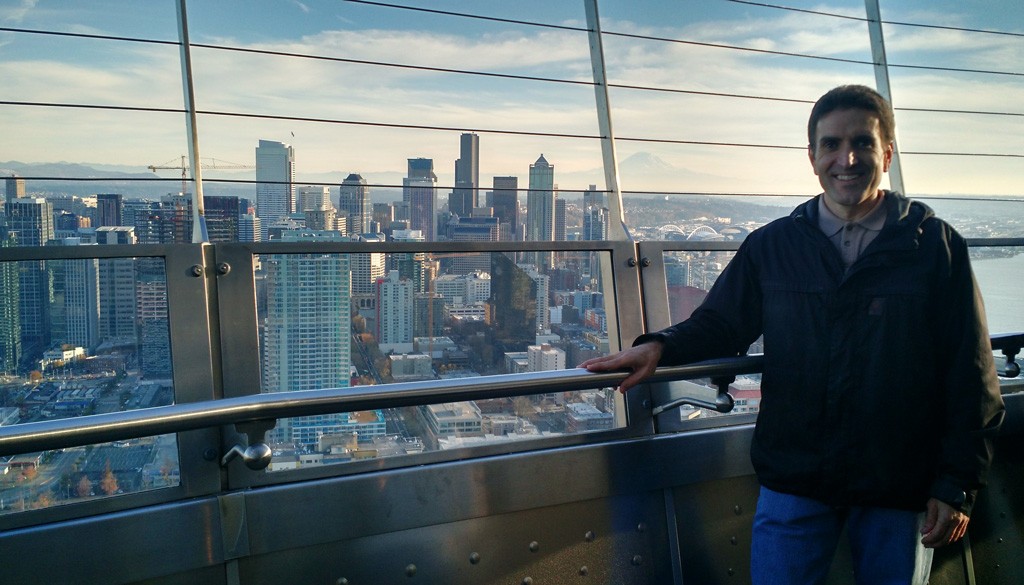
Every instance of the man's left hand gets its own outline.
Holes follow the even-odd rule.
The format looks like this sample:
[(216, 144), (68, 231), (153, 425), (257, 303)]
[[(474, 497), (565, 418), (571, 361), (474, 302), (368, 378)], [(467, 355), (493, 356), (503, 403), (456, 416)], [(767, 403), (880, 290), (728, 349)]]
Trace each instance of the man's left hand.
[(922, 538), (922, 544), (927, 548), (936, 548), (956, 542), (962, 538), (966, 532), (969, 519), (967, 515), (948, 504), (935, 498), (928, 499), (925, 520), (921, 530)]

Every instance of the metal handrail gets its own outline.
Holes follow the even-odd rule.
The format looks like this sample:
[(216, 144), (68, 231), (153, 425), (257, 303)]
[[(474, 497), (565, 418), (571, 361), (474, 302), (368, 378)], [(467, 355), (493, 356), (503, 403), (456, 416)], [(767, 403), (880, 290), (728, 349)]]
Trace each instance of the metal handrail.
[[(565, 370), (389, 384), (382, 386), (365, 386), (252, 395), (55, 420), (29, 423), (0, 427), (0, 456), (28, 453), (234, 424), (273, 421), (280, 418), (496, 398), (616, 386), (627, 376), (628, 372), (593, 373), (582, 369)], [(762, 356), (746, 356), (702, 362), (688, 365), (660, 368), (646, 380), (656, 382), (681, 379), (724, 376), (761, 371)]]

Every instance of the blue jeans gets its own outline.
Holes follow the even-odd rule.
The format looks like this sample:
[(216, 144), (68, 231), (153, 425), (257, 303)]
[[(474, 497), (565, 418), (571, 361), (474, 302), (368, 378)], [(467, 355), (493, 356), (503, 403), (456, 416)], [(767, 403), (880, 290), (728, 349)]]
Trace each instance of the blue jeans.
[(754, 585), (813, 585), (825, 583), (842, 531), (846, 528), (850, 543), (856, 582), (860, 585), (923, 585), (927, 583), (931, 566), (932, 550), (921, 546), (919, 529), (923, 520), (923, 513), (901, 510), (867, 507), (836, 508), (809, 498), (780, 493), (761, 487), (754, 521), (751, 557), (751, 576)]

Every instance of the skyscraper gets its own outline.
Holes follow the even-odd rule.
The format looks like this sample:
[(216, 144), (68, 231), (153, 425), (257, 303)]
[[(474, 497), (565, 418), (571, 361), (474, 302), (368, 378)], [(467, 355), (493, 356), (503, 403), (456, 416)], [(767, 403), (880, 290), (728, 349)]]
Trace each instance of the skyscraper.
[(414, 282), (400, 277), (398, 271), (390, 271), (387, 276), (377, 280), (377, 340), (382, 351), (393, 350), (397, 353), (407, 353), (412, 350), (414, 315)]
[[(45, 350), (51, 341), (51, 315), (52, 281), (43, 261), (23, 261), (18, 263), (19, 273), (19, 305), (21, 326), (22, 348), (33, 356)], [(9, 230), (14, 236), (14, 242), (19, 246), (43, 246), (54, 239), (53, 208), (50, 202), (41, 198), (16, 198), (6, 200), (4, 208)]]
[(240, 199), (235, 196), (203, 196), (209, 242), (233, 242), (239, 240)]
[(518, 192), (518, 176), (494, 176), (493, 181), (493, 189), (490, 195), (490, 200), (486, 203), (493, 208), (494, 215), (501, 225), (499, 239), (503, 241), (515, 241), (518, 237), (520, 227)]
[(280, 142), (260, 140), (256, 150), (256, 178), (257, 182), (256, 195), (256, 214), (261, 220), (261, 239), (266, 240), (269, 227), (279, 220), (295, 211), (295, 192), (294, 188), (295, 156), (293, 147)]
[(370, 197), (370, 192), (365, 180), (358, 174), (352, 173), (345, 178), (340, 187), (339, 202), (338, 208), (339, 212), (347, 217), (348, 233), (353, 234), (371, 233), (370, 223), (373, 209)]
[[(136, 337), (135, 268), (136, 261), (132, 258), (113, 258), (99, 261), (99, 327), (101, 340), (113, 338), (128, 339)], [(121, 226), (107, 226), (96, 229), (97, 244), (114, 244), (129, 245), (135, 243), (134, 228)]]
[[(19, 265), (15, 262), (0, 262), (0, 372), (11, 375), (17, 371), (21, 357), (21, 331)], [(17, 245), (14, 234), (10, 232), (4, 224), (0, 221), (0, 247), (12, 247)]]
[(8, 200), (18, 198), (22, 198), (26, 197), (25, 184), (25, 179), (13, 175), (6, 178), (6, 197)]
[(403, 179), (403, 201), (409, 204), (409, 229), (421, 231), (427, 241), (436, 241), (435, 217), (436, 213), (436, 187), (437, 177), (433, 170), (433, 159), (420, 158), (408, 159), (408, 170), (407, 177)]
[(329, 187), (320, 185), (315, 186), (311, 185), (305, 185), (296, 188), (295, 207), (294, 211), (299, 212), (305, 212), (311, 210), (319, 210), (325, 205), (333, 205), (330, 200), (330, 194)]
[(554, 236), (554, 198), (554, 167), (541, 155), (534, 164), (530, 165), (529, 174), (529, 187), (527, 199), (527, 241), (552, 241)]
[[(282, 392), (328, 388), (347, 387), (350, 380), (352, 324), (350, 303), (351, 297), (349, 254), (283, 254), (266, 257), (267, 315), (264, 333), (264, 353), (263, 392)], [(276, 440), (291, 441), (310, 446), (322, 435), (343, 433), (349, 418), (345, 412), (319, 416), (297, 417), (280, 421), (275, 433)], [(282, 242), (322, 242), (345, 241), (346, 237), (335, 231), (296, 230), (282, 232)]]
[(120, 194), (97, 194), (97, 223), (95, 227), (112, 226), (119, 226), (123, 225), (123, 196)]
[(474, 133), (463, 133), (460, 138), (460, 158), (455, 161), (455, 186), (449, 198), (449, 212), (467, 218), (478, 205), (479, 173), (479, 136)]
[[(554, 182), (554, 166), (548, 163), (542, 154), (534, 164), (530, 165), (529, 174), (529, 188), (527, 198), (527, 218), (526, 241), (553, 241), (555, 236), (555, 205)], [(537, 252), (526, 255), (542, 270), (546, 270), (552, 266), (552, 254), (548, 252)]]
[[(63, 274), (64, 280), (64, 336), (61, 342), (91, 350), (100, 342), (100, 310), (99, 259), (70, 259), (59, 261), (64, 264)], [(66, 238), (62, 244), (66, 246), (77, 246), (83, 244), (79, 238)]]

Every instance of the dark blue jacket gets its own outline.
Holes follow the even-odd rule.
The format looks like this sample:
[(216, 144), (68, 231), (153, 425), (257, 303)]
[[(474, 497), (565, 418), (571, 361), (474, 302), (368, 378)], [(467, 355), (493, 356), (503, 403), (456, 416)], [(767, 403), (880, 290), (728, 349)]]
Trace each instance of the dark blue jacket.
[(773, 490), (810, 497), (832, 505), (866, 505), (922, 510), (929, 496), (962, 490), (969, 494), (982, 485), (991, 460), (991, 438), (1001, 422), (1003, 409), (981, 298), (970, 268), (966, 244), (962, 237), (924, 205), (894, 193), (886, 193), (888, 216), (885, 227), (847, 272), (837, 250), (818, 227), (817, 197), (749, 235), (702, 303), (688, 320), (655, 334), (638, 338), (639, 343), (655, 337), (665, 342), (662, 366), (742, 354), (763, 333), (765, 362), (760, 408), (750, 455), (761, 484)]

